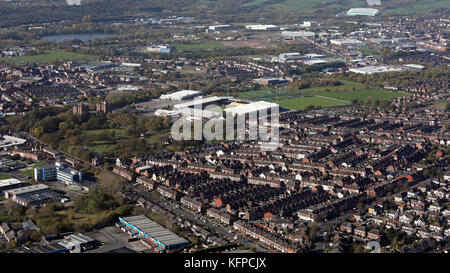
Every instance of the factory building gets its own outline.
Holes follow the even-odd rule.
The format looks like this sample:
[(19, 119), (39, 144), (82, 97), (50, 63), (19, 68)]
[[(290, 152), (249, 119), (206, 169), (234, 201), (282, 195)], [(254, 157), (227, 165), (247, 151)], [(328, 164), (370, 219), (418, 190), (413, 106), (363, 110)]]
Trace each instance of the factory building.
[(301, 54), (299, 53), (282, 53), (277, 57), (273, 57), (271, 61), (274, 62), (278, 62), (282, 63), (289, 62), (296, 62), (302, 59), (303, 58)]
[(65, 238), (57, 243), (58, 245), (62, 246), (65, 250), (65, 252), (75, 253), (79, 253), (87, 251), (93, 249), (97, 248), (99, 246), (99, 242), (85, 235), (80, 233), (76, 233), (65, 237)]
[(13, 189), (20, 188), (26, 186), (30, 185), (29, 184), (24, 182), (17, 179), (12, 178), (10, 179), (0, 180), (0, 194), (3, 194), (5, 191)]
[(261, 85), (265, 85), (265, 86), (277, 84), (281, 83), (285, 83), (286, 81), (285, 79), (281, 78), (268, 78), (265, 77), (261, 78), (253, 79), (253, 83)]
[(143, 215), (137, 215), (139, 216), (119, 217), (120, 224), (123, 226), (123, 229), (153, 245), (165, 250), (189, 244), (190, 242), (155, 222)]
[(363, 46), (365, 43), (356, 39), (331, 39), (330, 42), (332, 45), (343, 46)]
[(315, 37), (315, 33), (314, 32), (306, 31), (284, 31), (280, 34), (284, 37), (293, 39), (298, 38), (310, 38)]
[(36, 184), (38, 185), (33, 185), (5, 191), (5, 198), (10, 199), (15, 202), (21, 205), (26, 206), (38, 206), (43, 204), (47, 202), (56, 200), (61, 196), (53, 191), (51, 191), (49, 187), (43, 184)]
[(218, 31), (227, 30), (231, 28), (231, 25), (212, 25), (214, 26), (209, 26), (209, 28), (207, 29), (214, 31)]
[(276, 31), (281, 29), (278, 26), (274, 25), (248, 25), (247, 24), (246, 29), (252, 30), (267, 31)]
[(369, 66), (354, 68), (349, 69), (350, 72), (352, 72), (360, 74), (364, 74), (368, 75), (378, 73), (395, 72), (407, 70), (421, 70), (425, 68), (424, 66), (412, 64), (409, 64), (405, 65), (387, 65), (373, 66)]

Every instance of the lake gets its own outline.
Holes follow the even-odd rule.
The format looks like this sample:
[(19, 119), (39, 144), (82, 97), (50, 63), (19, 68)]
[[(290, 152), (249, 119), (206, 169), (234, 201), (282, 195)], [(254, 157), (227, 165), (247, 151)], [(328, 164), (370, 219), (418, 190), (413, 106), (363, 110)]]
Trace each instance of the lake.
[(77, 39), (81, 40), (84, 42), (88, 40), (92, 40), (95, 38), (102, 38), (106, 37), (111, 36), (111, 35), (103, 33), (96, 33), (84, 34), (80, 33), (78, 34), (64, 34), (54, 35), (44, 36), (40, 39), (43, 40), (47, 40), (51, 42), (60, 42), (64, 40), (68, 40)]

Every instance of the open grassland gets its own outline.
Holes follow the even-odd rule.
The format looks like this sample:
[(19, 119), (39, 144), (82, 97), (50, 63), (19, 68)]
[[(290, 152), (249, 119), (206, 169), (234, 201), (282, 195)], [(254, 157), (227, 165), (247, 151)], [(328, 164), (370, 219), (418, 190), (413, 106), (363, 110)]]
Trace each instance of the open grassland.
[(11, 178), (9, 175), (1, 173), (0, 176), (0, 180), (3, 180)]
[(179, 51), (186, 52), (199, 51), (204, 50), (202, 51), (207, 51), (220, 50), (226, 48), (226, 46), (219, 42), (202, 42), (204, 43), (184, 44), (179, 44), (175, 45), (175, 48)]
[(86, 60), (84, 61), (91, 60), (97, 58), (97, 56), (70, 52), (58, 50), (45, 50), (43, 54), (26, 56), (18, 57), (4, 58), (0, 58), (0, 61), (12, 62), (29, 63), (46, 63), (60, 61), (79, 61)]
[(35, 163), (32, 167), (32, 169), (26, 170), (21, 172), (21, 174), (25, 175), (26, 176), (33, 177), (34, 175), (34, 169), (38, 167), (41, 167), (45, 165), (45, 163), (37, 162), (39, 163)]
[(345, 102), (321, 97), (299, 97), (301, 98), (297, 98), (291, 99), (278, 101), (278, 104), (282, 107), (294, 110), (304, 109), (308, 107), (313, 106), (317, 108), (323, 108), (340, 106), (344, 106), (350, 104)]
[(261, 88), (263, 89), (244, 92), (239, 93), (239, 97), (246, 99), (271, 101), (273, 102), (293, 99), (306, 96), (318, 96), (341, 100), (344, 100), (350, 103), (354, 99), (365, 101), (370, 98), (375, 100), (379, 99), (383, 100), (387, 100), (400, 97), (408, 96), (410, 94), (403, 92), (396, 92), (385, 90), (375, 87), (367, 86), (361, 83), (345, 81), (341, 81), (341, 85), (336, 86), (314, 87), (297, 90), (290, 90), (286, 88), (278, 89), (267, 87)]

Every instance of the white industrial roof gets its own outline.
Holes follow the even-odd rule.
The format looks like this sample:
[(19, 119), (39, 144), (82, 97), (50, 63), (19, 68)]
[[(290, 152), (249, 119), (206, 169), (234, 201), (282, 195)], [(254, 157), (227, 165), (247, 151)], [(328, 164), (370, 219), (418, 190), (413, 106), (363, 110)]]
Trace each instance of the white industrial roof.
[(279, 27), (275, 25), (265, 25), (257, 24), (255, 25), (247, 25), (246, 28), (249, 29), (257, 29), (261, 30), (268, 29), (278, 29)]
[(256, 101), (258, 102), (253, 102), (248, 104), (231, 107), (225, 109), (225, 112), (229, 112), (235, 114), (245, 114), (267, 109), (278, 106), (278, 105), (279, 104), (262, 101)]
[(94, 241), (95, 240), (83, 234), (77, 233), (78, 234), (73, 234), (68, 236), (63, 240), (57, 243), (60, 245), (65, 248), (69, 249), (75, 246)]
[(141, 231), (147, 234), (156, 240), (167, 246), (190, 243), (187, 240), (177, 235), (168, 229), (162, 226), (143, 215), (137, 215), (139, 216), (122, 217), (123, 220), (137, 228)]
[(393, 66), (367, 66), (365, 67), (355, 68), (349, 69), (349, 71), (357, 73), (366, 74), (370, 74), (379, 73), (396, 71), (400, 71), (405, 70), (401, 67)]
[(379, 13), (380, 11), (378, 9), (370, 8), (352, 8), (346, 12), (348, 13), (346, 14), (362, 14), (375, 15)]
[(22, 183), (24, 183), (24, 182), (14, 178), (10, 178), (12, 179), (8, 179), (0, 180), (0, 187)]
[(307, 36), (308, 37), (315, 36), (315, 34), (314, 32), (304, 31), (283, 31), (281, 34), (281, 35), (286, 36), (299, 37), (303, 37)]
[(7, 192), (12, 195), (17, 195), (29, 193), (37, 191), (49, 189), (50, 188), (46, 185), (42, 184), (36, 184), (38, 185), (33, 185), (15, 189), (8, 190)]

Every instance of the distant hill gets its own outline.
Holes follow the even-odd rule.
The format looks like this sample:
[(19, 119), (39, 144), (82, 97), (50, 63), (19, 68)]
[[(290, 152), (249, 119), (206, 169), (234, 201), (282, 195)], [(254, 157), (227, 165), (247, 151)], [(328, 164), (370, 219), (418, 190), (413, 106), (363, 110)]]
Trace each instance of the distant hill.
[[(42, 6), (22, 6), (13, 3), (28, 2), (26, 0), (0, 1), (0, 27), (22, 24), (60, 21), (65, 20), (81, 21), (88, 14), (91, 21), (107, 21), (123, 19), (128, 19), (145, 16), (168, 16), (172, 15), (185, 16), (191, 16), (204, 19), (211, 19), (223, 22), (252, 22), (268, 20), (274, 22), (287, 23), (309, 18), (332, 18), (338, 13), (354, 7), (368, 7), (366, 0), (163, 0), (87, 0), (81, 1), (81, 5), (68, 5), (66, 0), (48, 0), (44, 2), (50, 2), (54, 5)], [(374, 6), (387, 14), (406, 14), (440, 12), (449, 12), (450, 0), (382, 0), (382, 6)], [(30, 1), (37, 4), (39, 1)], [(70, 0), (71, 3), (79, 1)]]

